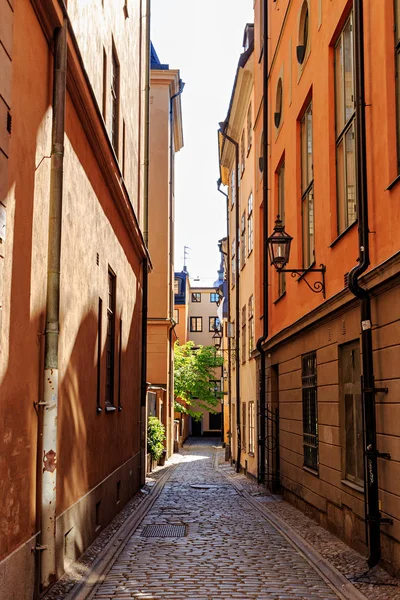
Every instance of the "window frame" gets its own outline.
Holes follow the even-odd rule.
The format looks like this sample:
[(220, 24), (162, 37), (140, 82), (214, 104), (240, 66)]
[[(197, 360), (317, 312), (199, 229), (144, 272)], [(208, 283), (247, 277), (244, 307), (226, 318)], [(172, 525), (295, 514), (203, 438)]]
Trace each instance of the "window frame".
[(106, 406), (114, 406), (115, 400), (115, 350), (116, 334), (115, 330), (116, 326), (116, 276), (113, 270), (109, 266), (108, 271), (107, 314), (106, 347), (106, 387), (105, 402)]
[(249, 448), (248, 452), (250, 456), (251, 455), (254, 456), (255, 448), (255, 422), (254, 401), (249, 401), (248, 405), (249, 415), (248, 423), (249, 425)]
[(318, 428), (318, 411), (317, 378), (317, 355), (315, 350), (306, 354), (302, 355), (302, 368), (301, 372), (302, 380), (302, 402), (303, 424), (303, 467), (310, 469), (318, 474), (319, 468), (319, 451)]
[[(215, 332), (213, 331), (219, 330), (220, 325), (218, 316), (209, 316), (209, 332)], [(213, 321), (214, 325), (212, 327), (211, 324)], [(218, 320), (218, 324), (217, 322)]]
[(174, 320), (176, 324), (179, 324), (179, 309), (174, 309)]
[(242, 307), (241, 324), (241, 363), (244, 364), (247, 360), (246, 347), (246, 343), (247, 315), (247, 309), (246, 304)]
[[(201, 333), (203, 330), (202, 316), (190, 316), (189, 319), (190, 332), (199, 333)], [(193, 326), (194, 321), (196, 323), (196, 327), (194, 329)], [(200, 322), (200, 329), (196, 328), (198, 327), (198, 322)]]
[[(313, 150), (313, 123), (312, 100), (310, 100), (300, 121), (301, 172), (301, 203), (302, 225), (302, 260), (303, 268), (307, 269), (315, 263), (315, 212), (314, 189)], [(308, 147), (311, 140), (311, 153)]]
[[(356, 117), (355, 94), (355, 64), (354, 22), (352, 9), (338, 36), (334, 46), (334, 78), (335, 100), (335, 134), (336, 156), (336, 185), (337, 219), (337, 232), (339, 236), (357, 221), (357, 208), (356, 204), (357, 194), (356, 138)], [(345, 51), (345, 36), (346, 28), (350, 25), (352, 43), (351, 62), (352, 84), (352, 113), (346, 118), (346, 90)], [(347, 142), (348, 136), (352, 131), (353, 143), (352, 162), (354, 182), (353, 219), (349, 216), (350, 209), (348, 180), (350, 171), (348, 158), (350, 154), (347, 149)], [(343, 68), (339, 79), (337, 57), (339, 45), (341, 46), (343, 58)], [(343, 112), (341, 118), (343, 122), (342, 128), (338, 122), (339, 103)], [(340, 78), (341, 90), (338, 89), (338, 82)]]
[(241, 220), (241, 224), (240, 247), (240, 269), (241, 269), (245, 266), (246, 262), (246, 209), (245, 209), (242, 215)]
[[(219, 299), (219, 295), (215, 292), (211, 292), (213, 293), (210, 293), (210, 302), (213, 303), (218, 303)], [(215, 299), (212, 298), (215, 297)]]
[(249, 358), (251, 358), (251, 354), (254, 349), (254, 298), (252, 294), (249, 298), (248, 303), (248, 315), (249, 337), (249, 342), (248, 346)]
[(232, 240), (231, 253), (231, 285), (232, 289), (235, 286), (236, 282), (236, 240)]
[(120, 102), (120, 65), (114, 42), (113, 40), (112, 47), (111, 70), (110, 92), (111, 90), (111, 141), (116, 155), (118, 158), (119, 150), (119, 124)]
[(247, 255), (249, 256), (253, 249), (254, 242), (253, 219), (253, 195), (251, 191), (248, 198), (247, 207)]
[(251, 149), (252, 143), (252, 102), (250, 102), (247, 113), (247, 155), (249, 154)]
[(201, 301), (201, 292), (191, 292), (191, 302), (194, 303), (200, 303)]
[[(283, 160), (280, 165), (277, 171), (277, 180), (278, 188), (277, 192), (278, 206), (278, 214), (281, 220), (283, 225), (285, 225), (285, 161)], [(286, 291), (286, 273), (279, 272), (277, 273), (278, 279), (278, 298), (284, 295)]]

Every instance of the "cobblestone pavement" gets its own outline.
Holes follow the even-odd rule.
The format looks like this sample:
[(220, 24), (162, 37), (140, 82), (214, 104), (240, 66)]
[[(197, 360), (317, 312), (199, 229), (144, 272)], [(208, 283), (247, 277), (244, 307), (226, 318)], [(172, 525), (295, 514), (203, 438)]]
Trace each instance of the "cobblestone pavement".
[(272, 519), (276, 516), (282, 520), (288, 525), (309, 544), (327, 561), (345, 577), (369, 600), (400, 600), (400, 582), (379, 566), (369, 570), (366, 558), (348, 546), (341, 540), (321, 526), (313, 519), (303, 513), (287, 502), (282, 500), (281, 496), (271, 494), (254, 480), (247, 477), (242, 473), (236, 473), (230, 463), (224, 461), (224, 456), (220, 452), (219, 459), (219, 469), (229, 477), (233, 482), (237, 483), (255, 499), (263, 505), (264, 509)]
[[(172, 473), (161, 494), (138, 528), (129, 540), (110, 570), (91, 597), (97, 600), (137, 599), (144, 600), (268, 600), (331, 600), (340, 598), (310, 564), (243, 496), (239, 494), (222, 473), (214, 468), (214, 451), (210, 443), (204, 442), (186, 448), (181, 462)], [(187, 525), (187, 536), (178, 538), (142, 537), (144, 527), (152, 524)]]

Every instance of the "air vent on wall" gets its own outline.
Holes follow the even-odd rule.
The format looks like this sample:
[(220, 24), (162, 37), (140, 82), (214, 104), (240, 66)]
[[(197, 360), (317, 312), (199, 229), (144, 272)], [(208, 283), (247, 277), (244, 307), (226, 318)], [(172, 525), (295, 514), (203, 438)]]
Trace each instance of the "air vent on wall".
[(344, 274), (344, 287), (348, 287), (349, 275), (348, 271), (347, 273)]
[(99, 253), (96, 253), (96, 263), (98, 267), (99, 265)]
[(346, 324), (345, 320), (342, 320), (342, 335), (346, 335)]

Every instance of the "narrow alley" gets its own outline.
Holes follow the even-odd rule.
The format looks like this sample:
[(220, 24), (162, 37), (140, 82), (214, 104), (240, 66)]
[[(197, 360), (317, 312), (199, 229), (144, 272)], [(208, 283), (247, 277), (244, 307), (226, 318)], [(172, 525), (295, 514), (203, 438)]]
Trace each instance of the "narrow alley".
[[(100, 600), (130, 598), (145, 600), (169, 599), (174, 600), (226, 600), (230, 599), (277, 600), (309, 600), (343, 598), (317, 572), (311, 565), (235, 488), (221, 470), (217, 469), (214, 441), (196, 440), (184, 448), (181, 462), (172, 468), (159, 497), (127, 542), (107, 574), (88, 597)], [(152, 526), (157, 528), (156, 533), (151, 531)]]

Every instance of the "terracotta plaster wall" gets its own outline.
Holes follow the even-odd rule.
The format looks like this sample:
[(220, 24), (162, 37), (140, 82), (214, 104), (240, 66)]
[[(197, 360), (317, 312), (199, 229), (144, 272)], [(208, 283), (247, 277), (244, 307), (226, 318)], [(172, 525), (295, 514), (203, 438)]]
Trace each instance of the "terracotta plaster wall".
[[(354, 266), (358, 252), (356, 227), (352, 227), (335, 243), (337, 235), (335, 133), (334, 116), (334, 72), (333, 47), (353, 4), (345, 0), (323, 3), (321, 9), (315, 0), (310, 2), (310, 52), (301, 68), (298, 64), (295, 53), (298, 40), (299, 16), (303, 0), (292, 1), (284, 19), (286, 2), (280, 1), (270, 5), (270, 81), (269, 85), (271, 154), (269, 162), (270, 190), (270, 234), (277, 211), (277, 186), (273, 183), (274, 174), (284, 155), (285, 166), (286, 229), (293, 237), (289, 267), (294, 268), (302, 264), (302, 244), (300, 182), (301, 167), (299, 122), (309, 101), (313, 102), (313, 137), (316, 264), (324, 263), (327, 267), (326, 278), (327, 298), (334, 296), (344, 287), (343, 275)], [(398, 205), (399, 189), (396, 185), (391, 192), (385, 190), (397, 174), (396, 160), (395, 83), (393, 40), (393, 3), (365, 3), (365, 55), (367, 151), (367, 162), (370, 230), (376, 232), (370, 236), (372, 265), (382, 262), (398, 250), (396, 235), (400, 215)], [(275, 333), (322, 303), (322, 296), (311, 294), (305, 284), (288, 278), (286, 295), (270, 308), (271, 334)], [(283, 78), (283, 116), (278, 130), (273, 123), (276, 89), (279, 77)], [(270, 270), (271, 302), (277, 299), (277, 274)], [(313, 283), (318, 277), (309, 274), (308, 280)]]
[[(105, 185), (101, 174), (71, 103), (67, 102), (66, 127), (62, 254), (61, 305), (60, 373), (62, 378), (59, 426), (60, 453), (65, 452), (59, 492), (60, 511), (65, 509), (115, 469), (139, 451), (139, 439), (136, 425), (139, 419), (140, 369), (141, 287), (141, 268), (138, 256), (132, 246), (120, 215)], [(116, 276), (116, 320), (114, 377), (114, 404), (122, 406), (122, 412), (105, 413), (107, 308), (108, 298), (108, 271), (110, 267)], [(103, 412), (97, 415), (98, 298), (103, 300), (102, 321), (100, 402)], [(113, 453), (105, 440), (112, 440)], [(122, 320), (122, 339), (119, 333)]]
[[(139, 120), (143, 109), (140, 105), (140, 72), (139, 67), (141, 31), (140, 30), (141, 4), (140, 0), (129, 1), (128, 17), (124, 17), (124, 2), (101, 2), (97, 0), (68, 0), (68, 11), (81, 53), (100, 111), (103, 105), (103, 87), (105, 91), (106, 102), (105, 113), (105, 124), (111, 138), (111, 71), (113, 47), (119, 64), (120, 82), (119, 126), (119, 140), (117, 153), (121, 172), (123, 164), (123, 122), (125, 122), (125, 166), (123, 175), (136, 215), (139, 211), (138, 186), (139, 164), (138, 160), (140, 136)], [(105, 81), (103, 75), (103, 51), (107, 58), (107, 67)]]
[[(29, 1), (22, 1), (14, 4), (12, 43), (12, 67), (10, 85), (13, 121), (12, 132), (9, 143), (8, 177), (2, 202), (7, 206), (7, 225), (6, 238), (1, 247), (4, 255), (3, 290), (3, 315), (1, 323), (0, 362), (0, 419), (2, 431), (0, 442), (0, 497), (4, 499), (0, 508), (0, 560), (14, 550), (35, 533), (35, 517), (37, 416), (34, 404), (40, 398), (41, 378), (42, 333), (44, 329), (44, 314), (47, 244), (49, 161), (45, 158), (38, 169), (36, 168), (43, 157), (49, 155), (51, 122), (51, 55)], [(29, 45), (22, 43), (26, 38), (29, 30)]]

